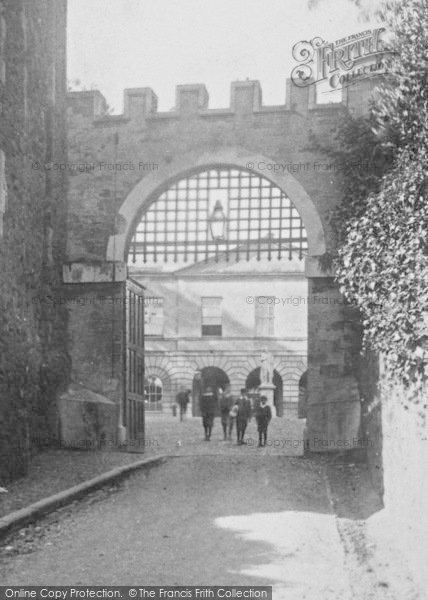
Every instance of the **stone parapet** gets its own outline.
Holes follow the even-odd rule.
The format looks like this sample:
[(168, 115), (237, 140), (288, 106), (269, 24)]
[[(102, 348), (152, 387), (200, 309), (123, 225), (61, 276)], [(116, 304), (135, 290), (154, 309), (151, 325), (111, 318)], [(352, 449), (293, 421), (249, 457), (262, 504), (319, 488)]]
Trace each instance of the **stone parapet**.
[[(298, 112), (302, 114), (315, 110), (332, 110), (338, 113), (346, 107), (359, 114), (367, 110), (368, 99), (379, 81), (379, 77), (372, 77), (369, 82), (364, 80), (353, 83), (352, 89), (344, 88), (341, 94), (341, 102), (319, 102), (316, 93), (316, 86), (296, 87), (290, 79), (286, 80), (286, 96), (283, 104), (270, 106), (263, 105), (261, 83), (256, 80), (235, 81), (231, 83), (230, 94), (230, 104), (227, 109), (209, 108), (209, 94), (204, 84), (181, 84), (176, 87), (176, 99), (175, 108), (169, 112), (158, 111), (158, 97), (150, 87), (129, 88), (124, 91), (124, 112), (121, 116), (131, 120), (138, 120), (188, 117), (192, 115), (196, 117), (223, 117), (228, 114), (237, 116), (281, 111)], [(90, 91), (73, 91), (68, 94), (68, 103), (71, 111), (93, 120), (102, 119), (103, 123), (117, 122), (118, 115), (111, 116), (107, 114), (107, 101), (99, 90)]]

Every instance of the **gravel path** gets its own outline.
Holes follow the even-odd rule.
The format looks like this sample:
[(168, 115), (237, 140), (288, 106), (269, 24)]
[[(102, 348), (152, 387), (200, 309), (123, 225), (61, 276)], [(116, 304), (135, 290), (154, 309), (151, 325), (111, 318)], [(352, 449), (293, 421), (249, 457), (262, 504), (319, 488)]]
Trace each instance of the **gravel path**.
[[(44, 498), (50, 496), (118, 466), (131, 463), (142, 458), (141, 453), (116, 452), (112, 451), (89, 451), (53, 449), (42, 452), (31, 459), (28, 475), (11, 483), (0, 482), (0, 487), (4, 485), (8, 492), (0, 494), (0, 517)], [(144, 456), (169, 455), (177, 456), (207, 454), (221, 455), (242, 454), (242, 448), (237, 448), (233, 442), (223, 443), (220, 421), (216, 420), (211, 444), (201, 444), (202, 433), (201, 418), (188, 418), (182, 422), (168, 415), (148, 415), (146, 419), (146, 444), (141, 450)], [(286, 419), (273, 419), (270, 429), (269, 446), (263, 449), (257, 449), (257, 433), (254, 419), (249, 425), (247, 435), (248, 444), (246, 448), (260, 455), (269, 454), (297, 456), (303, 454), (303, 424), (291, 412)]]
[(25, 534), (12, 543), (17, 554), (4, 556), (5, 564), (0, 572), (2, 584), (99, 584), (182, 584), (275, 585), (275, 598), (300, 599), (347, 599), (347, 577), (343, 567), (343, 553), (328, 495), (323, 467), (301, 459), (248, 455), (244, 457), (201, 456), (172, 458), (164, 465), (135, 475), (125, 482), (120, 491), (91, 499), (61, 513), (43, 526), (32, 552), (24, 555)]
[(223, 432), (219, 418), (215, 419), (211, 442), (207, 443), (203, 441), (204, 434), (201, 418), (188, 418), (181, 422), (176, 418), (166, 416), (146, 415), (146, 429), (145, 452), (148, 456), (159, 454), (181, 456), (212, 455), (220, 455), (229, 456), (234, 455), (241, 456), (243, 451), (259, 456), (267, 455), (284, 456), (302, 456), (304, 451), (303, 442), (303, 435), (304, 421), (297, 419), (294, 413), (290, 412), (282, 418), (274, 418), (269, 425), (267, 447), (258, 449), (258, 435), (255, 419), (250, 420), (245, 437), (247, 444), (244, 448), (236, 446), (236, 431), (233, 431), (232, 442), (223, 442)]
[[(138, 472), (119, 484), (100, 490), (9, 537), (0, 547), (0, 584), (6, 585), (273, 585), (274, 600), (421, 600), (427, 597), (415, 589), (400, 556), (378, 546), (369, 523), (381, 513), (381, 502), (371, 488), (365, 465), (330, 457), (285, 456), (279, 447), (255, 448), (221, 441), (219, 430), (209, 444), (201, 440), (202, 427), (198, 421), (161, 423), (154, 420), (146, 425), (153, 438), (164, 441), (150, 452), (171, 454), (163, 465)], [(290, 427), (277, 419), (272, 429), (272, 440)]]

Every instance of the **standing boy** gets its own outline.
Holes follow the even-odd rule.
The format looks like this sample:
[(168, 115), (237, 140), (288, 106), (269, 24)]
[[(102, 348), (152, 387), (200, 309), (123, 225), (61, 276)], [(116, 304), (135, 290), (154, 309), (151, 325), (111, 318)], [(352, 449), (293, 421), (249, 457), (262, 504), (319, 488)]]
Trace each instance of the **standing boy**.
[(244, 436), (247, 426), (248, 422), (251, 417), (251, 403), (247, 396), (246, 388), (242, 388), (241, 391), (241, 395), (238, 404), (238, 408), (236, 420), (237, 436), (237, 441), (238, 445), (244, 444)]
[(201, 398), (200, 405), (200, 411), (202, 416), (202, 420), (205, 434), (205, 441), (210, 441), (213, 424), (216, 411), (217, 402), (215, 397), (213, 393), (212, 387), (208, 386), (205, 391)]
[(231, 435), (233, 423), (230, 413), (233, 403), (233, 398), (231, 394), (231, 389), (229, 384), (227, 384), (225, 390), (219, 397), (219, 405), (222, 427), (223, 428), (224, 440), (231, 439)]
[(257, 427), (259, 436), (259, 440), (258, 447), (266, 446), (268, 425), (272, 417), (271, 408), (267, 404), (267, 399), (265, 396), (261, 396), (259, 405), (256, 411), (256, 415)]

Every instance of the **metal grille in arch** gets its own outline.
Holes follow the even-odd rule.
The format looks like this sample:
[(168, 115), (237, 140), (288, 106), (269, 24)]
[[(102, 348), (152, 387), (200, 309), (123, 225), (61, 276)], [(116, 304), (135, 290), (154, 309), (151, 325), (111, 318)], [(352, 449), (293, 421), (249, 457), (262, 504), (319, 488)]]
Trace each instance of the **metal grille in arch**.
[[(141, 218), (130, 246), (130, 257), (133, 262), (151, 263), (164, 262), (195, 263), (215, 257), (224, 260), (276, 259), (287, 258), (291, 260), (296, 254), (301, 260), (307, 249), (307, 240), (305, 228), (299, 214), (288, 197), (268, 180), (253, 173), (231, 168), (215, 168), (188, 176), (174, 183), (155, 200)], [(210, 216), (219, 201), (225, 216), (225, 232), (222, 240), (213, 239), (210, 228)]]

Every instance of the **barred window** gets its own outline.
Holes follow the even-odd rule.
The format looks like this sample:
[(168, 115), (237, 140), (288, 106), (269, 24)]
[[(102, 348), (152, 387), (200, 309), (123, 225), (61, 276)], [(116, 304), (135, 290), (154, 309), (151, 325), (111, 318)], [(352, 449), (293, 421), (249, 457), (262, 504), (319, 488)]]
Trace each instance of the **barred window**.
[[(193, 174), (174, 183), (154, 200), (139, 222), (130, 246), (130, 262), (151, 265), (158, 262), (196, 263), (223, 253), (226, 260), (248, 260), (252, 257), (272, 259), (291, 258), (296, 254), (301, 260), (307, 250), (307, 240), (305, 228), (298, 212), (286, 194), (267, 179), (252, 172), (229, 168), (216, 168)], [(227, 219), (225, 239), (219, 242), (212, 239), (208, 221), (218, 200)]]
[(202, 321), (202, 336), (222, 336), (222, 313), (221, 309), (222, 297), (201, 297)]

